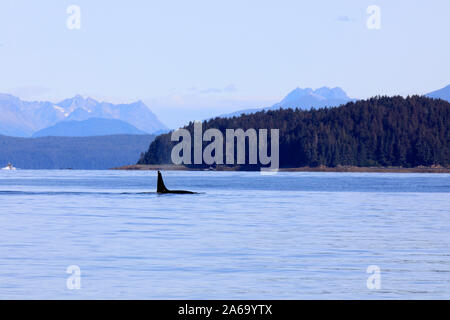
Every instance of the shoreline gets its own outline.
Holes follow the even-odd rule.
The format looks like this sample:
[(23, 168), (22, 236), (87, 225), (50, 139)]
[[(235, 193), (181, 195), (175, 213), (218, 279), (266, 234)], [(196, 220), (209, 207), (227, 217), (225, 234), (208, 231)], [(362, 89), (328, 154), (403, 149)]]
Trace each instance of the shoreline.
[[(394, 167), (361, 167), (349, 166), (327, 167), (322, 166), (318, 167), (308, 167), (286, 168), (280, 168), (278, 172), (350, 172), (373, 173), (450, 173), (450, 168), (440, 167), (416, 167), (412, 168)], [(220, 167), (209, 169), (200, 168), (200, 169), (189, 168), (182, 165), (167, 165), (129, 165), (113, 168), (110, 170), (154, 170), (177, 171), (250, 171), (248, 170), (242, 170), (238, 167)]]

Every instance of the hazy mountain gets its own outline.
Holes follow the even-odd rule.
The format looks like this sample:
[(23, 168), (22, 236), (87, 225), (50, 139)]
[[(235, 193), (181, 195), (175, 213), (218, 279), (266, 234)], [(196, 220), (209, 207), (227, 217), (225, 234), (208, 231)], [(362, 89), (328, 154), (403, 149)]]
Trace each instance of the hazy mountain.
[(55, 122), (62, 120), (64, 116), (55, 113), (50, 103), (44, 102), (29, 102), (23, 101), (11, 95), (5, 94), (0, 94), (0, 133), (2, 134), (16, 136), (30, 136), (35, 131), (50, 125)]
[(140, 130), (126, 122), (114, 119), (92, 118), (87, 120), (79, 121), (74, 120), (70, 121), (63, 121), (59, 122), (53, 126), (40, 130), (33, 134), (33, 137), (60, 136), (61, 137), (78, 137), (99, 136), (110, 135), (129, 134), (133, 135), (140, 134), (148, 134), (141, 130)]
[(156, 131), (152, 133), (152, 134), (156, 136), (161, 134), (165, 134), (172, 131), (171, 129), (162, 129), (157, 131)]
[(53, 125), (64, 120), (86, 120), (92, 118), (96, 118), (115, 119), (124, 121), (143, 131), (150, 133), (168, 128), (158, 120), (158, 119), (144, 103), (140, 101), (128, 104), (115, 104), (104, 102), (99, 102), (90, 98), (84, 98), (79, 95), (69, 99), (64, 100), (58, 103), (45, 102), (31, 102), (23, 101), (16, 97), (6, 94), (0, 94), (0, 134), (15, 136), (29, 137), (35, 132)]
[(99, 102), (90, 98), (84, 98), (79, 95), (72, 98), (64, 100), (57, 104), (58, 106), (62, 108), (67, 115), (66, 120), (85, 120), (91, 118), (99, 118), (116, 119), (124, 121), (143, 131), (151, 133), (155, 132), (155, 131), (167, 129), (165, 125), (161, 123), (145, 104), (141, 101), (128, 104), (115, 104), (104, 102)]
[(280, 102), (267, 109), (272, 110), (282, 108), (291, 108), (293, 109), (297, 108), (307, 110), (313, 107), (317, 109), (317, 108), (329, 106), (336, 106), (344, 104), (352, 100), (347, 95), (342, 89), (338, 87), (334, 88), (323, 87), (318, 89), (314, 90), (310, 88), (303, 89), (297, 88), (292, 91)]
[(441, 89), (434, 91), (425, 95), (428, 97), (433, 98), (439, 98), (446, 101), (450, 102), (450, 85), (447, 85), (447, 86)]
[(229, 117), (238, 116), (242, 114), (249, 114), (264, 110), (276, 110), (282, 108), (290, 108), (294, 109), (297, 108), (305, 110), (309, 110), (313, 107), (316, 108), (338, 106), (354, 100), (348, 97), (346, 93), (341, 88), (337, 87), (333, 88), (324, 87), (314, 90), (310, 88), (297, 88), (292, 91), (281, 101), (268, 108), (258, 108), (241, 110), (230, 114), (224, 115), (221, 117)]
[(120, 135), (85, 137), (53, 137), (31, 138), (8, 137), (0, 135), (0, 167), (4, 167), (7, 163), (11, 162), (14, 166), (20, 169), (107, 169), (124, 165), (136, 163), (141, 153), (145, 151), (156, 136), (152, 135)]

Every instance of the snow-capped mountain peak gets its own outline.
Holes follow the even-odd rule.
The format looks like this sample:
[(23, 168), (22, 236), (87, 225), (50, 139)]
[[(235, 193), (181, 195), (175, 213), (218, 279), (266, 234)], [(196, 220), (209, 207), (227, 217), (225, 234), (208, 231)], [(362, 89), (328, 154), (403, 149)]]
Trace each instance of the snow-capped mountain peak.
[(16, 136), (30, 136), (35, 132), (54, 125), (59, 122), (69, 120), (82, 121), (93, 118), (114, 119), (123, 121), (128, 123), (140, 130), (149, 133), (167, 129), (165, 125), (161, 123), (146, 105), (141, 101), (128, 104), (116, 104), (105, 102), (100, 102), (92, 98), (77, 95), (72, 98), (66, 99), (55, 104), (50, 102), (31, 102), (23, 101), (16, 97), (6, 94), (0, 94), (0, 134)]

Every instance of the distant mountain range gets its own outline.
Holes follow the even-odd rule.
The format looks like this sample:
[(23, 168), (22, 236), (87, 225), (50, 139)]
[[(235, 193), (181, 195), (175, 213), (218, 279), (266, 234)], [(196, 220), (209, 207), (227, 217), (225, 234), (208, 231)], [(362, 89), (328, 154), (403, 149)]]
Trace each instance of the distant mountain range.
[(432, 98), (436, 98), (448, 101), (449, 103), (450, 101), (450, 85), (447, 85), (447, 86), (441, 89), (434, 91), (430, 93), (426, 94), (426, 96)]
[(330, 107), (342, 105), (351, 101), (356, 101), (356, 99), (352, 99), (348, 97), (344, 90), (338, 87), (333, 88), (323, 87), (315, 90), (308, 88), (303, 89), (301, 88), (297, 88), (292, 91), (281, 101), (270, 107), (264, 108), (256, 108), (243, 110), (220, 116), (223, 117), (229, 117), (238, 116), (242, 114), (249, 114), (264, 110), (275, 110), (287, 108), (308, 110), (312, 108)]
[(149, 144), (153, 141), (155, 135), (117, 135), (85, 137), (53, 137), (31, 138), (8, 137), (0, 135), (0, 167), (4, 167), (6, 164), (11, 163), (16, 167), (20, 169), (81, 169), (85, 170), (94, 169), (107, 169), (124, 165), (134, 163), (138, 160), (141, 153), (148, 148)]
[(131, 135), (147, 134), (147, 133), (123, 121), (114, 119), (92, 118), (84, 121), (63, 121), (59, 122), (53, 126), (43, 129), (34, 133), (32, 137), (44, 137), (48, 136), (71, 137), (78, 137), (99, 136), (123, 134), (133, 134)]
[[(12, 136), (25, 137), (29, 137), (41, 130), (52, 126), (62, 121), (81, 121), (93, 118), (114, 119), (123, 121), (146, 133), (151, 133), (167, 129), (143, 102), (139, 101), (128, 104), (115, 104), (104, 102), (99, 102), (91, 98), (84, 98), (79, 95), (69, 99), (64, 100), (58, 103), (46, 102), (28, 102), (8, 94), (0, 94), (0, 134)], [(110, 132), (113, 133), (124, 133), (122, 132)]]
[[(56, 103), (46, 101), (38, 102), (24, 101), (14, 96), (7, 94), (0, 94), (0, 134), (19, 137), (64, 136), (83, 136), (117, 134), (143, 134), (147, 133), (158, 134), (166, 133), (168, 129), (142, 101), (126, 104), (115, 104), (97, 101), (91, 98), (85, 98), (79, 95)], [(338, 87), (333, 88), (323, 87), (315, 90), (308, 88), (297, 88), (292, 91), (281, 101), (269, 107), (247, 109), (219, 116), (225, 118), (258, 112), (264, 110), (273, 110), (289, 108), (297, 108), (307, 110), (312, 108), (333, 107), (357, 100), (349, 97), (344, 90)], [(425, 96), (450, 101), (450, 85), (443, 88), (427, 94)], [(99, 120), (100, 119), (118, 120), (108, 122)]]
[[(242, 114), (250, 114), (264, 110), (266, 111), (271, 110), (285, 109), (287, 108), (308, 110), (312, 108), (333, 107), (342, 105), (352, 101), (356, 101), (358, 99), (353, 99), (348, 96), (342, 88), (338, 87), (333, 88), (324, 87), (314, 90), (310, 88), (297, 88), (292, 91), (280, 102), (266, 108), (254, 108), (241, 110), (228, 114), (219, 116), (227, 118), (230, 117), (239, 116)], [(450, 85), (427, 94), (425, 96), (432, 98), (438, 98), (450, 102)]]

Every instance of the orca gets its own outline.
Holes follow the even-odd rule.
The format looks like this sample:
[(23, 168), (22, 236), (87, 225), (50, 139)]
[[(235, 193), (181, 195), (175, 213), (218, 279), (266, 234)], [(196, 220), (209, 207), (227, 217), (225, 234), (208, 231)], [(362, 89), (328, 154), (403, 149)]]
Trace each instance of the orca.
[(157, 189), (157, 193), (160, 194), (195, 194), (195, 192), (183, 190), (171, 190), (167, 189), (164, 183), (161, 172), (159, 170), (158, 172)]

